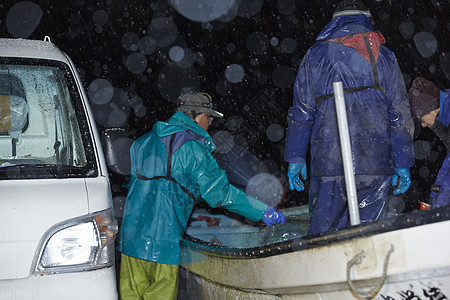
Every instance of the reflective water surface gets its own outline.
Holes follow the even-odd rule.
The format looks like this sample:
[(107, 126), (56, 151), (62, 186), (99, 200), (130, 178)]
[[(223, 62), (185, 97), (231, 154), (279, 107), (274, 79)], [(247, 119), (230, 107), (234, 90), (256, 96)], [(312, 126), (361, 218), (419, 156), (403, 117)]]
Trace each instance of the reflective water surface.
[(241, 249), (250, 248), (256, 248), (305, 236), (308, 225), (308, 210), (307, 206), (300, 206), (282, 210), (286, 217), (286, 223), (269, 227), (264, 226), (259, 223), (251, 223), (236, 216), (222, 213), (212, 213), (203, 208), (196, 208), (192, 215), (190, 224), (186, 232), (190, 236), (211, 244), (211, 246), (223, 246)]

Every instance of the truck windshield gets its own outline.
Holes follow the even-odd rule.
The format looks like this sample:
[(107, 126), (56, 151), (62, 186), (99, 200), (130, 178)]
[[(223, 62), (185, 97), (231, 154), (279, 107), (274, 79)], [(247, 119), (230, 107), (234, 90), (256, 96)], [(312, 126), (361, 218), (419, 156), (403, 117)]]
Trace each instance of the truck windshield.
[(90, 176), (97, 176), (94, 152), (92, 148), (92, 142), (84, 107), (74, 78), (69, 66), (61, 62), (33, 59), (2, 59), (0, 66), (0, 179), (81, 177)]

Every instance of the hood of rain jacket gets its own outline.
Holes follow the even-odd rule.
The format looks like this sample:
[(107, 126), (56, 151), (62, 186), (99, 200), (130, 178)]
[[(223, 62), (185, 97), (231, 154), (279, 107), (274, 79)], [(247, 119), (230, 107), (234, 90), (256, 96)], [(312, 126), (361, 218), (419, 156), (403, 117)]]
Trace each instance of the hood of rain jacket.
[(222, 207), (254, 221), (260, 220), (264, 214), (267, 205), (251, 197), (247, 197), (245, 193), (229, 183), (225, 171), (220, 168), (212, 154), (215, 146), (209, 134), (197, 124), (181, 112), (177, 112), (166, 122), (157, 122), (151, 131), (135, 141), (130, 149), (131, 167), (131, 182), (124, 209), (119, 246), (119, 250), (129, 256), (165, 264), (180, 264), (180, 239), (185, 230), (194, 206), (196, 202), (205, 201), (212, 207)]
[(339, 16), (329, 22), (318, 36), (315, 45), (308, 50), (300, 65), (294, 86), (294, 102), (288, 113), (288, 134), (286, 142), (285, 160), (289, 162), (298, 162), (306, 160), (309, 144), (311, 156), (311, 176), (342, 176), (343, 172), (339, 137), (334, 99), (333, 82), (341, 81), (343, 85), (355, 175), (386, 175), (393, 174), (393, 167), (408, 168), (413, 165), (412, 144), (413, 123), (410, 112), (406, 88), (394, 53), (384, 46), (384, 39), (382, 35), (375, 32), (368, 18), (363, 15)]
[(450, 123), (450, 89), (448, 89), (443, 92), (441, 90), (440, 105), (440, 110), (439, 114), (436, 119), (437, 120), (441, 122), (444, 126), (449, 127)]

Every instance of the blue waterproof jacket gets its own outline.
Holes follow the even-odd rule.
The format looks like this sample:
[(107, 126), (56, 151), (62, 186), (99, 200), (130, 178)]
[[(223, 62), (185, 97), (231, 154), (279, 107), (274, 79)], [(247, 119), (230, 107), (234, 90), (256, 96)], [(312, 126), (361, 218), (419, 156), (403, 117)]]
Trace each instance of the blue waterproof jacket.
[(229, 183), (225, 171), (220, 168), (212, 154), (215, 146), (210, 135), (196, 123), (181, 112), (177, 112), (166, 122), (157, 122), (150, 133), (144, 135), (134, 142), (130, 149), (131, 165), (131, 183), (124, 210), (119, 246), (119, 250), (126, 255), (153, 262), (177, 265), (180, 261), (180, 239), (185, 230), (195, 203), (205, 201), (212, 207), (222, 207), (254, 221), (260, 220), (264, 214), (267, 205), (251, 197), (247, 197), (245, 193)]
[(299, 68), (294, 87), (294, 102), (288, 113), (288, 134), (286, 142), (285, 158), (286, 162), (300, 162), (305, 160), (310, 141), (311, 165), (311, 176), (343, 176), (343, 171), (335, 105), (333, 93), (333, 82), (341, 81), (343, 84), (355, 175), (393, 175), (393, 168), (408, 168), (413, 165), (412, 146), (412, 134), (414, 129), (405, 85), (395, 55), (384, 46), (384, 37), (376, 32), (365, 15), (338, 16), (330, 21), (316, 39), (315, 45), (308, 50)]
[[(447, 148), (447, 154), (438, 173), (435, 183), (436, 191), (432, 191), (430, 197), (432, 200), (432, 208), (450, 205), (450, 131), (449, 124), (450, 126), (450, 89), (446, 89), (446, 93), (441, 93), (440, 110), (439, 114), (436, 119), (435, 122), (431, 128), (444, 143)], [(439, 125), (445, 128), (441, 128), (436, 125)]]

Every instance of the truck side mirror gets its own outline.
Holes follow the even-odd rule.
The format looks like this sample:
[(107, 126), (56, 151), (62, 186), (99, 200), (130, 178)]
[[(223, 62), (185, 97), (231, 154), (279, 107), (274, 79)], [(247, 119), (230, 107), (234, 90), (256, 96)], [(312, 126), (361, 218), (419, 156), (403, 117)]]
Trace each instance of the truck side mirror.
[(110, 128), (103, 131), (102, 140), (103, 148), (108, 168), (111, 171), (117, 173), (121, 175), (130, 175), (130, 148), (133, 141), (130, 137), (129, 139), (127, 132), (121, 128)]
[(25, 99), (19, 96), (11, 95), (0, 95), (0, 135), (10, 135), (12, 139), (12, 151), (11, 155), (16, 157), (16, 142), (20, 139), (21, 135), (25, 130), (28, 125), (28, 107), (27, 103)]

